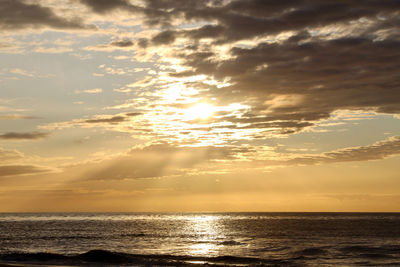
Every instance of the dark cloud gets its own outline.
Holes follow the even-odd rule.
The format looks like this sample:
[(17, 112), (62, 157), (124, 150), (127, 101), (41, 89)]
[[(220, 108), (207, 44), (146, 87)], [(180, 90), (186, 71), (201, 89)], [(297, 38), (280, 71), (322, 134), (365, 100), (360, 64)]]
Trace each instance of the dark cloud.
[[(395, 14), (400, 8), (398, 1), (311, 1), (274, 1), (247, 0), (232, 1), (224, 5), (219, 5), (214, 1), (174, 1), (148, 0), (145, 11), (149, 21), (153, 24), (167, 25), (176, 18), (183, 18), (189, 21), (208, 21), (214, 23), (194, 30), (179, 31), (194, 39), (213, 38), (218, 43), (223, 43), (252, 38), (267, 34), (276, 34), (285, 31), (295, 31), (337, 23), (346, 23), (363, 18), (369, 18), (376, 19), (377, 15)], [(157, 10), (157, 16), (153, 15)]]
[(216, 76), (220, 78), (230, 77), (233, 85), (226, 88), (215, 90), (215, 94), (225, 99), (239, 99), (243, 97), (254, 98), (260, 110), (270, 110), (270, 116), (266, 120), (277, 119), (284, 117), (294, 120), (313, 120), (326, 118), (328, 114), (335, 110), (342, 109), (373, 109), (379, 112), (400, 113), (400, 77), (396, 74), (400, 66), (400, 53), (398, 49), (400, 41), (392, 40), (375, 41), (367, 38), (342, 38), (328, 41), (316, 40), (301, 44), (293, 43), (289, 41), (282, 44), (261, 44), (254, 48), (248, 49), (236, 48), (232, 49), (233, 59), (215, 63), (205, 60), (188, 61), (188, 65), (196, 69), (196, 72)]
[[(185, 36), (195, 44), (201, 39), (207, 38), (218, 44), (263, 37), (291, 31), (298, 33), (283, 41), (260, 42), (252, 47), (234, 47), (229, 51), (230, 58), (220, 59), (213, 46), (191, 46), (195, 49), (181, 49), (176, 51), (175, 56), (184, 59), (184, 66), (191, 70), (180, 73), (171, 73), (175, 77), (180, 77), (204, 74), (221, 80), (228, 79), (232, 86), (202, 90), (202, 97), (207, 98), (215, 97), (220, 104), (246, 101), (252, 108), (252, 116), (243, 116), (236, 118), (221, 118), (232, 122), (240, 120), (248, 128), (266, 128), (273, 127), (282, 128), (284, 132), (295, 132), (312, 125), (314, 121), (328, 118), (333, 111), (341, 109), (351, 109), (372, 110), (385, 113), (400, 113), (400, 77), (398, 73), (400, 66), (400, 36), (398, 15), (400, 11), (400, 1), (326, 1), (300, 0), (274, 1), (246, 0), (225, 2), (217, 1), (196, 1), (148, 0), (144, 8), (164, 13), (159, 16), (150, 18), (154, 24), (167, 24), (179, 19), (190, 22), (201, 21), (204, 26), (192, 30), (171, 28), (159, 33), (150, 40), (152, 45), (172, 44), (177, 36)], [(332, 26), (334, 31), (322, 34), (319, 27)], [(363, 19), (366, 26), (353, 31), (354, 24), (360, 24)], [(335, 31), (347, 31), (347, 34), (336, 35)]]
[(49, 133), (37, 132), (27, 132), (23, 133), (11, 132), (7, 132), (9, 133), (0, 134), (0, 140), (32, 140), (41, 139), (45, 138), (49, 136)]
[[(211, 75), (215, 73), (218, 78), (231, 77), (233, 82), (237, 85), (228, 89), (242, 89), (247, 86), (247, 91), (261, 91), (270, 93), (289, 94), (302, 93), (308, 89), (315, 89), (315, 91), (328, 91), (327, 87), (339, 87), (345, 89), (356, 86), (365, 85), (367, 78), (372, 79), (369, 74), (376, 73), (393, 78), (388, 81), (397, 82), (396, 77), (392, 77), (394, 68), (398, 67), (398, 58), (399, 54), (396, 49), (400, 42), (391, 40), (375, 41), (365, 38), (342, 38), (328, 41), (316, 40), (301, 44), (286, 42), (282, 44), (271, 44), (261, 43), (256, 47), (247, 49), (237, 48), (231, 50), (233, 58), (225, 61), (215, 62), (206, 57), (200, 57), (205, 53), (191, 55), (187, 60), (187, 64), (194, 68), (199, 72)], [(341, 81), (336, 80), (341, 77)]]
[(124, 40), (113, 41), (107, 44), (101, 44), (94, 46), (89, 46), (85, 48), (87, 50), (110, 51), (110, 52), (115, 50), (118, 49), (127, 49), (135, 45), (135, 44), (132, 40), (126, 39), (122, 39)]
[[(176, 20), (192, 22), (210, 22), (199, 29), (174, 31), (169, 29), (156, 35), (152, 40), (155, 45), (171, 43), (177, 35), (182, 34), (194, 39), (213, 38), (217, 44), (251, 38), (267, 34), (275, 34), (286, 31), (299, 31), (310, 28), (340, 23), (344, 24), (349, 22), (368, 18), (376, 20), (378, 15), (383, 16), (395, 17), (400, 8), (398, 1), (389, 0), (353, 1), (333, 1), (299, 0), (274, 1), (248, 0), (225, 1), (207, 0), (202, 1), (190, 0), (183, 1), (167, 0), (144, 0), (144, 6), (137, 6), (132, 4), (127, 0), (108, 1), (104, 0), (79, 0), (95, 13), (104, 14), (117, 10), (145, 15), (145, 20), (148, 25), (159, 25), (171, 27)], [(390, 28), (394, 25), (385, 21), (381, 23)]]
[(160, 33), (154, 37), (153, 36), (152, 42), (156, 45), (169, 44), (174, 42), (176, 37), (176, 32), (172, 31), (165, 31)]
[(311, 164), (328, 163), (343, 162), (358, 161), (379, 160), (394, 155), (400, 155), (400, 136), (396, 136), (386, 140), (377, 142), (371, 145), (365, 146), (345, 148), (330, 152), (324, 153), (321, 155), (310, 155), (306, 156), (298, 157), (287, 162), (293, 164)]
[(125, 116), (133, 117), (143, 115), (143, 113), (137, 112), (132, 112), (130, 113), (126, 113)]
[(107, 118), (92, 119), (86, 120), (83, 122), (88, 123), (94, 124), (99, 123), (107, 123), (114, 124), (125, 121), (126, 119), (126, 117), (120, 116), (115, 116)]
[(38, 4), (31, 4), (18, 0), (0, 0), (0, 29), (7, 30), (24, 29), (28, 28), (47, 27), (58, 29), (94, 29), (94, 26), (85, 25), (80, 19), (66, 19), (55, 14), (50, 8), (42, 6)]
[(4, 166), (0, 166), (0, 177), (14, 176), (21, 175), (25, 175), (41, 173), (50, 171), (50, 170), (39, 166), (31, 165), (2, 165)]
[(115, 46), (123, 48), (124, 47), (130, 47), (134, 45), (134, 43), (130, 40), (127, 39), (125, 40), (114, 41), (110, 43), (111, 46)]
[(111, 0), (113, 1), (107, 0), (79, 0), (81, 3), (89, 7), (92, 11), (96, 13), (103, 14), (111, 12), (117, 10), (134, 11), (138, 11), (141, 9), (140, 8), (130, 4), (128, 0)]
[[(227, 124), (219, 126), (195, 127), (191, 128), (191, 130), (198, 130), (209, 131), (217, 129), (233, 129), (237, 130), (254, 129), (267, 129), (269, 133), (278, 134), (288, 134), (295, 133), (301, 130), (306, 127), (314, 126), (314, 123), (300, 120), (297, 114), (293, 116), (279, 117), (270, 116), (250, 117), (245, 116), (240, 118), (232, 116), (221, 117), (212, 119), (198, 119), (189, 121), (190, 123), (194, 123), (196, 125), (201, 124), (205, 124), (225, 122), (232, 123), (228, 125)], [(330, 116), (327, 113), (326, 117)]]
[(95, 127), (106, 127), (110, 126), (112, 127), (116, 126), (121, 123), (128, 121), (135, 117), (142, 115), (142, 113), (136, 112), (130, 112), (132, 113), (127, 113), (112, 115), (97, 115), (93, 117), (90, 119), (80, 119), (64, 122), (59, 123), (55, 123), (52, 127), (56, 128), (61, 127), (61, 128), (66, 127), (76, 126), (76, 125), (89, 127), (89, 125)]
[(140, 38), (139, 40), (138, 38), (137, 45), (142, 48), (146, 48), (149, 44), (148, 40), (144, 38)]

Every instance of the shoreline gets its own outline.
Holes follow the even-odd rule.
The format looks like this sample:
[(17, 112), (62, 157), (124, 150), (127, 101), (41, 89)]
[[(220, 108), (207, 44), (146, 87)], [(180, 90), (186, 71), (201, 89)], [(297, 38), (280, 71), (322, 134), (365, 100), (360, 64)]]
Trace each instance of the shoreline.
[(55, 264), (37, 263), (25, 263), (7, 262), (8, 261), (2, 262), (0, 260), (0, 267), (38, 267), (42, 266), (49, 267), (71, 267), (84, 266), (82, 265), (69, 265)]

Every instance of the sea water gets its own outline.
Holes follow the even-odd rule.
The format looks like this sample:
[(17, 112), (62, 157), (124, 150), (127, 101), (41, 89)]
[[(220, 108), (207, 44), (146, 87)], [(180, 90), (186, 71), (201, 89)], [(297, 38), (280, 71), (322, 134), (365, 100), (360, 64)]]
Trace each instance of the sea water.
[(400, 266), (400, 214), (396, 213), (14, 213), (2, 213), (0, 217), (0, 262), (29, 262), (39, 264), (103, 264), (131, 266), (144, 265), (168, 265), (173, 266), (207, 264), (219, 266), (380, 266), (388, 265)]

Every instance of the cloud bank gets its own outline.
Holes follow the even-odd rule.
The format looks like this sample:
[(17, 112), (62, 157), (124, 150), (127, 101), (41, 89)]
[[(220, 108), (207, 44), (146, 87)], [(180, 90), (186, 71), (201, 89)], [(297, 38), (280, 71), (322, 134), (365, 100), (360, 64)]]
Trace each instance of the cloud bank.
[(0, 0), (0, 29), (7, 30), (14, 30), (30, 28), (50, 27), (50, 28), (66, 30), (68, 29), (72, 30), (81, 29), (94, 29), (94, 26), (85, 25), (82, 20), (78, 18), (68, 19), (58, 15), (50, 8), (34, 3), (29, 3), (19, 0)]
[(7, 132), (9, 133), (0, 134), (0, 140), (32, 140), (41, 139), (45, 138), (49, 136), (49, 133), (39, 132), (27, 132), (23, 133), (17, 132)]
[(344, 162), (361, 161), (380, 160), (391, 156), (400, 155), (400, 136), (396, 136), (386, 140), (380, 141), (375, 143), (371, 145), (356, 147), (351, 147), (337, 150), (325, 153), (321, 155), (309, 155), (298, 157), (288, 161), (287, 163), (292, 164), (305, 164), (307, 165), (312, 164), (329, 163)]
[(50, 170), (44, 167), (32, 165), (0, 165), (0, 177), (16, 176), (23, 175), (29, 175), (33, 174), (44, 173), (49, 171)]

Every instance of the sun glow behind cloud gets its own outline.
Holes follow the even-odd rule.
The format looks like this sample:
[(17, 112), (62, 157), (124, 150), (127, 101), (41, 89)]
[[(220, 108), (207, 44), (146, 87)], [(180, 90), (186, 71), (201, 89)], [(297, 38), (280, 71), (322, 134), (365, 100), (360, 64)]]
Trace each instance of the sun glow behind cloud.
[[(155, 108), (151, 108), (144, 116), (149, 122), (154, 130), (167, 142), (176, 142), (181, 145), (200, 146), (218, 145), (227, 144), (233, 140), (249, 140), (253, 136), (265, 131), (265, 129), (256, 129), (246, 128), (247, 124), (243, 124), (231, 122), (224, 119), (226, 117), (240, 119), (245, 113), (249, 111), (250, 106), (238, 103), (232, 103), (225, 105), (214, 105), (213, 101), (207, 102), (199, 100), (198, 98), (189, 96), (184, 93), (187, 90), (195, 90), (192, 88), (187, 89), (184, 85), (178, 87), (169, 88), (163, 92), (167, 95), (160, 98), (159, 104), (154, 104)], [(171, 98), (184, 99), (183, 103), (176, 102), (170, 103), (166, 100)], [(193, 96), (197, 96), (194, 92)], [(170, 93), (172, 89), (173, 94)]]
[(211, 105), (207, 103), (199, 103), (183, 111), (184, 113), (184, 119), (187, 120), (202, 119), (206, 119), (210, 117), (211, 117), (214, 112), (214, 107)]

